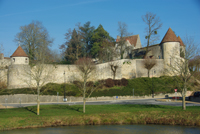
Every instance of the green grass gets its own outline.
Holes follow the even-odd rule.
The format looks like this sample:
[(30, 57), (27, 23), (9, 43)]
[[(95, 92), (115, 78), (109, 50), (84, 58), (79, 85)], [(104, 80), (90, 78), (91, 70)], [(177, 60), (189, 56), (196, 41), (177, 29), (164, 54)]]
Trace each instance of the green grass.
[(50, 126), (69, 125), (86, 125), (109, 124), (158, 124), (177, 125), (200, 126), (200, 107), (191, 106), (193, 107), (187, 107), (187, 110), (183, 111), (181, 107), (164, 106), (156, 105), (86, 105), (86, 111), (85, 115), (82, 111), (83, 108), (82, 105), (74, 105), (70, 106), (66, 105), (41, 105), (40, 110), (40, 114), (38, 117), (35, 112), (37, 111), (36, 106), (32, 106), (24, 108), (8, 109), (0, 109), (0, 130), (5, 130), (21, 128), (46, 127)]

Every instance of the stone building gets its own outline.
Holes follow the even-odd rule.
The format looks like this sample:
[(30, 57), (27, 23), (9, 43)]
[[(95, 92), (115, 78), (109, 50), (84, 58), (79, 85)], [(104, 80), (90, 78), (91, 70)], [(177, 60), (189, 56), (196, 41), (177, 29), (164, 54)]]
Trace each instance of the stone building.
[[(116, 60), (118, 67), (115, 79), (127, 78), (128, 79), (140, 77), (147, 77), (147, 69), (144, 68), (143, 61), (144, 55), (147, 55), (150, 57), (155, 57), (157, 61), (157, 65), (152, 68), (150, 73), (150, 77), (158, 77), (164, 75), (167, 64), (173, 64), (172, 56), (176, 57), (181, 58), (181, 53), (185, 48), (183, 43), (180, 37), (177, 37), (174, 33), (170, 27), (160, 43), (155, 45), (149, 46), (149, 50), (146, 54), (146, 47), (142, 47), (140, 40), (139, 35), (130, 36), (125, 38), (126, 42), (126, 46), (133, 47), (130, 51), (124, 54), (125, 58), (126, 59)], [(33, 72), (29, 64), (29, 59), (27, 55), (20, 46), (16, 50), (11, 57), (9, 67), (7, 71), (7, 84), (8, 88), (17, 88), (30, 87), (34, 83), (32, 79), (28, 77), (23, 75), (25, 71)], [(54, 70), (51, 75), (50, 80), (44, 82), (46, 83), (64, 83), (64, 77), (66, 82), (70, 82), (76, 79), (74, 78), (79, 75), (79, 73), (75, 65), (56, 65)], [(90, 79), (94, 81), (103, 79), (113, 78), (113, 75), (110, 66), (109, 62), (105, 63), (97, 64), (95, 74), (93, 74), (94, 78)], [(129, 64), (124, 64), (124, 62), (129, 62)], [(117, 40), (120, 40), (119, 36)], [(65, 76), (63, 75), (65, 71)], [(51, 65), (47, 65), (50, 67)]]

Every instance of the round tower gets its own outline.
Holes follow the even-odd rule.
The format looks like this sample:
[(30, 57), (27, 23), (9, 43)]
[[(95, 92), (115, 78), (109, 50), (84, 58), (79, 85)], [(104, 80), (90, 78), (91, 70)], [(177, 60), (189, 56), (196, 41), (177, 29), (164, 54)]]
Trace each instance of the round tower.
[(21, 64), (28, 65), (29, 63), (29, 59), (27, 55), (24, 51), (20, 45), (12, 55), (11, 58), (11, 64), (13, 65), (17, 64)]
[(165, 67), (167, 67), (169, 65), (175, 64), (173, 63), (177, 61), (174, 61), (178, 58), (180, 58), (180, 43), (177, 38), (175, 34), (170, 27), (167, 32), (161, 42), (161, 44), (163, 56)]
[(29, 87), (30, 83), (30, 78), (28, 77), (29, 71), (30, 73), (29, 59), (27, 55), (21, 47), (20, 45), (16, 50), (11, 56), (11, 64), (8, 69), (8, 73), (7, 82), (8, 89), (20, 88)]

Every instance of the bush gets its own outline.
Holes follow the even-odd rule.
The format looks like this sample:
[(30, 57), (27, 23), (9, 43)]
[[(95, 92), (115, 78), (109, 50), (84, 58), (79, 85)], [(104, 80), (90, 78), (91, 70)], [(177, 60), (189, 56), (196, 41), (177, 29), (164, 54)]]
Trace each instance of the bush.
[(112, 80), (114, 81), (114, 85), (117, 86), (121, 86), (121, 80)]
[(122, 86), (127, 86), (128, 84), (128, 80), (124, 78), (122, 78), (121, 81)]
[(86, 83), (86, 86), (89, 87), (93, 87), (94, 86), (94, 82), (90, 81)]
[(114, 83), (112, 79), (110, 78), (109, 78), (105, 80), (105, 86), (108, 87), (113, 87), (114, 85)]

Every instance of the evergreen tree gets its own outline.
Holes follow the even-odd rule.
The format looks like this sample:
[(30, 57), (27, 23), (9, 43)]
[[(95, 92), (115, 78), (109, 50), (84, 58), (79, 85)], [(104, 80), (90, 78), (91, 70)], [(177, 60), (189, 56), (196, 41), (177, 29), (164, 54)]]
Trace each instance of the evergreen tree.
[(110, 37), (108, 32), (104, 30), (103, 26), (100, 24), (96, 30), (95, 29), (91, 39), (92, 43), (91, 41), (92, 45), (91, 50), (90, 52), (93, 58), (98, 58), (100, 57), (100, 53), (103, 48), (105, 44), (105, 41), (112, 42), (114, 42), (114, 39), (111, 37)]
[(82, 26), (79, 28), (82, 36), (83, 37), (84, 47), (84, 56), (88, 56), (90, 52), (91, 48), (91, 40), (94, 30), (95, 30), (94, 26), (90, 26), (90, 22), (89, 21), (87, 22)]
[(65, 50), (64, 55), (65, 53), (65, 59), (71, 63), (73, 63), (81, 57), (83, 56), (83, 46), (82, 39), (81, 35), (79, 31), (78, 32), (74, 29), (72, 33), (71, 30), (68, 30), (68, 33), (65, 34), (67, 41), (61, 46), (62, 47), (60, 48)]

